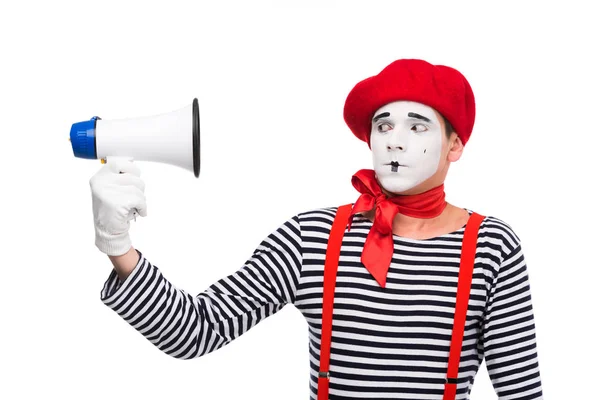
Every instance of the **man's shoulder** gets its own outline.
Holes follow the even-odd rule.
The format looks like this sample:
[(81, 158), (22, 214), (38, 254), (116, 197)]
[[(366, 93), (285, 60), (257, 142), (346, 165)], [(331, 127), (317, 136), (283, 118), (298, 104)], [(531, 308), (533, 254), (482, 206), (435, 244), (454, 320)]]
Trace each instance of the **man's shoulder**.
[[(315, 208), (303, 211), (295, 215), (301, 225), (331, 226), (332, 225), (339, 207), (343, 206), (344, 204), (340, 204), (340, 205)], [(352, 203), (345, 203), (350, 204)]]
[(316, 218), (320, 218), (331, 219), (332, 222), (335, 217), (336, 213), (338, 209), (341, 205), (337, 205), (335, 206), (324, 207), (311, 209), (298, 213), (298, 217), (302, 220)]
[(511, 225), (505, 220), (499, 217), (492, 215), (486, 215), (480, 227), (480, 237), (492, 243), (496, 243), (502, 247), (502, 252), (506, 254), (510, 253), (520, 245), (521, 241), (519, 237)]

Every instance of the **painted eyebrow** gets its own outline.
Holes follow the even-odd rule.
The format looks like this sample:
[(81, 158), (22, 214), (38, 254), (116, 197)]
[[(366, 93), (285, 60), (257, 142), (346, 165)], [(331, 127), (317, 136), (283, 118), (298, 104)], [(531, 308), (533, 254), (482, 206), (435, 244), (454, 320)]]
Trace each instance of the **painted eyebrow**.
[(384, 112), (380, 114), (379, 114), (373, 118), (373, 122), (375, 122), (379, 119), (391, 116), (389, 112)]
[[(417, 113), (412, 112), (409, 112), (407, 117), (411, 118), (420, 119), (425, 121), (431, 123), (430, 119)], [(373, 119), (373, 123), (382, 118), (389, 117), (391, 113), (387, 112), (385, 112), (375, 116)]]
[(423, 120), (427, 122), (431, 123), (431, 120), (428, 118), (419, 114), (413, 112), (409, 112), (408, 115), (409, 118), (414, 118)]

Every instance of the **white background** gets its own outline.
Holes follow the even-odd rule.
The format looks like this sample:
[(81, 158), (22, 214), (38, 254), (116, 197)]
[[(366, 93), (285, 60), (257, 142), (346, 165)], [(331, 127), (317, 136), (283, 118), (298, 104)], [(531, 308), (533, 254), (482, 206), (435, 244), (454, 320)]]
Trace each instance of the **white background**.
[[(0, 391), (1, 399), (114, 399), (215, 398), (308, 399), (308, 329), (303, 316), (290, 305), (227, 346), (198, 360), (180, 361), (163, 354), (100, 301), (100, 290), (112, 267), (94, 245), (89, 179), (101, 166), (99, 162), (74, 158), (68, 139), (71, 124), (98, 115), (107, 120), (152, 115), (183, 108), (199, 97), (202, 139), (202, 176), (168, 165), (139, 162), (146, 185), (149, 216), (132, 224), (132, 242), (177, 286), (195, 295), (241, 266), (261, 240), (293, 214), (315, 208), (343, 204), (357, 199), (349, 177), (359, 169), (372, 167), (368, 146), (356, 139), (344, 124), (341, 108), (352, 86), (399, 58), (420, 58), (457, 68), (468, 78), (475, 92), (478, 110), (474, 131), (461, 160), (451, 167), (445, 188), (448, 202), (506, 220), (521, 238), (529, 270), (545, 399), (589, 399), (597, 395), (599, 347), (598, 318), (598, 171), (599, 99), (598, 22), (590, 2), (524, 2), (288, 1), (206, 2), (42, 1), (0, 6), (0, 154), (1, 158)], [(475, 400), (497, 399), (483, 364), (470, 397)]]

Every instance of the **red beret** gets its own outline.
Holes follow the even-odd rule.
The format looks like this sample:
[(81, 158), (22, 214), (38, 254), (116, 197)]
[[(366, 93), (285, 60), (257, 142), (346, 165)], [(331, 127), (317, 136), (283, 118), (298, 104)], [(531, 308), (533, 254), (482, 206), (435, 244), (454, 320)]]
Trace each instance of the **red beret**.
[(464, 76), (457, 70), (443, 65), (433, 65), (425, 61), (417, 59), (401, 59), (393, 62), (376, 75), (368, 78), (356, 84), (347, 97), (344, 108), (344, 119), (351, 131), (360, 139), (370, 144), (371, 121), (376, 111), (381, 107), (391, 102), (404, 100), (417, 102), (432, 107), (441, 114), (449, 121), (464, 144), (468, 141), (473, 128), (475, 117), (475, 102), (473, 93), (470, 85)]

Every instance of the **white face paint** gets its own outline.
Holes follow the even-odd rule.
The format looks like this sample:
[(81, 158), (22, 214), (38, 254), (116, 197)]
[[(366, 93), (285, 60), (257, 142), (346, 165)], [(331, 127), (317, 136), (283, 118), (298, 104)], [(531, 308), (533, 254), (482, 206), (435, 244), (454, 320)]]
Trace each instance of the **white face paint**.
[(442, 147), (442, 138), (443, 130), (432, 108), (423, 104), (409, 101), (398, 101), (387, 104), (376, 111), (373, 116), (370, 141), (373, 158), (374, 170), (381, 186), (389, 192), (400, 193), (408, 190), (416, 186), (435, 174), (439, 165)]

